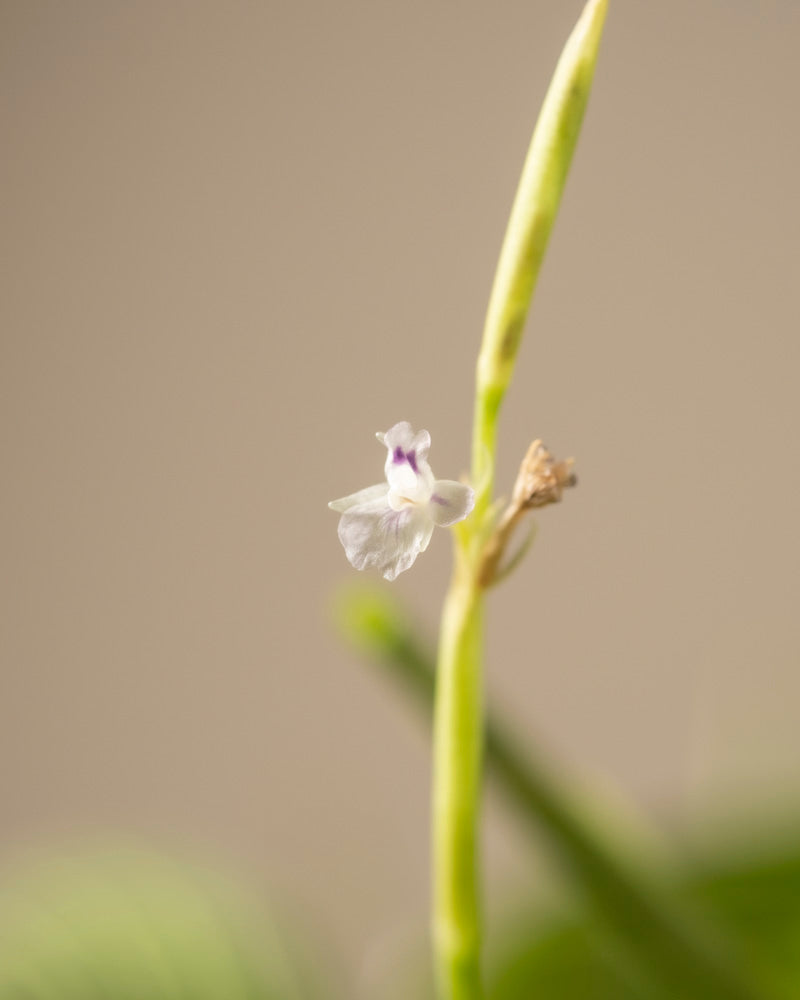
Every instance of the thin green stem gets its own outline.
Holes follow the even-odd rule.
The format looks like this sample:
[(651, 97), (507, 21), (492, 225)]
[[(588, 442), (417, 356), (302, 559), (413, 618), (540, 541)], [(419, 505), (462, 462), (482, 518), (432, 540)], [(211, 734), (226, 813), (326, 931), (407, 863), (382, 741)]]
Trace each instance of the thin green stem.
[(477, 366), (472, 474), (477, 493), (475, 513), (478, 521), (488, 508), (492, 497), (497, 424), (501, 404), (511, 379), (532, 296), (554, 224), (591, 89), (597, 54), (607, 9), (607, 0), (589, 0), (566, 44), (549, 87), (532, 138), (510, 215), (490, 296)]
[(477, 855), (477, 837), (480, 800), (483, 724), (482, 701), (482, 594), (463, 561), (458, 559), (453, 581), (444, 605), (440, 636), (434, 719), (432, 811), (433, 829), (433, 917), (434, 959), (440, 996), (449, 1000), (478, 1000), (482, 995), (480, 972), (481, 923)]

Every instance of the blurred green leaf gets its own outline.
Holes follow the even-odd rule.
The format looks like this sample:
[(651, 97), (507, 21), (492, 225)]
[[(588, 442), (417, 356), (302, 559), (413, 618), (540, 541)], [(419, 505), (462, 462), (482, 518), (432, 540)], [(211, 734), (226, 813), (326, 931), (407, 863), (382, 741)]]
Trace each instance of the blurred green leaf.
[[(771, 995), (790, 1000), (800, 997), (800, 848), (777, 848), (770, 845), (770, 831), (762, 832), (760, 847), (745, 857), (732, 853), (724, 841), (718, 846), (716, 862), (697, 865), (676, 888), (677, 895), (693, 905), (701, 905), (748, 960)], [(588, 918), (582, 920), (546, 919), (534, 907), (529, 914), (506, 920), (501, 937), (503, 942), (489, 964), (488, 1000), (527, 1000), (531, 997), (573, 1000), (639, 1000), (659, 995), (654, 984), (638, 977), (611, 945), (600, 920)], [(800, 830), (794, 841), (800, 844)]]
[(0, 893), (0, 1000), (208, 1000), (311, 1000), (312, 991), (285, 939), (269, 916), (255, 909), (223, 881), (147, 854), (120, 852), (70, 861), (45, 859), (5, 880)]
[(636, 991), (612, 963), (606, 960), (593, 942), (589, 928), (577, 924), (555, 923), (548, 925), (534, 919), (530, 926), (523, 923), (508, 929), (509, 942), (501, 955), (490, 966), (486, 1000), (527, 1000), (531, 997), (591, 1000), (639, 1000), (644, 995)]
[[(757, 842), (743, 855), (735, 856), (726, 863), (697, 868), (686, 886), (686, 895), (693, 902), (714, 913), (719, 923), (749, 956), (763, 982), (768, 984), (776, 995), (792, 999), (800, 997), (800, 828), (794, 829), (788, 838), (782, 824), (766, 822), (762, 816)], [(729, 848), (722, 840), (717, 851), (723, 856)], [(777, 838), (780, 842), (778, 846), (770, 846)]]

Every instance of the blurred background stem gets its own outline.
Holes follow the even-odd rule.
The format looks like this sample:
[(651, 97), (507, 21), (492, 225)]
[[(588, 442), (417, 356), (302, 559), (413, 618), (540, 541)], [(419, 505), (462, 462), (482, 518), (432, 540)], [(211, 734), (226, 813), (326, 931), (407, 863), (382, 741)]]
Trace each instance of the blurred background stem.
[[(650, 996), (688, 1000), (755, 1000), (771, 995), (751, 984), (749, 974), (722, 936), (669, 889), (655, 873), (656, 865), (635, 862), (644, 852), (641, 843), (620, 844), (611, 831), (619, 826), (610, 807), (604, 809), (605, 821), (542, 756), (533, 754), (491, 708), (485, 714), (486, 769), (509, 807), (532, 835), (542, 834), (555, 859), (586, 899), (607, 930), (650, 987)], [(430, 713), (437, 684), (433, 657), (390, 599), (368, 591), (352, 590), (339, 602), (339, 622), (347, 638), (384, 667)], [(437, 940), (437, 945), (448, 946), (447, 962), (440, 963), (439, 974), (449, 969), (445, 982), (455, 998), (481, 996), (476, 982), (478, 959), (468, 950), (480, 925), (477, 905), (478, 889), (473, 868), (475, 840), (458, 838), (458, 865), (445, 859), (447, 880), (464, 878), (461, 894), (446, 895), (447, 881), (437, 887), (436, 905), (450, 915), (442, 930), (452, 936)], [(480, 638), (467, 588), (457, 597), (450, 596), (446, 610), (447, 655), (463, 654)], [(480, 691), (454, 661), (446, 665), (448, 679), (461, 686), (462, 705), (471, 702), (479, 712)], [(467, 741), (476, 740), (467, 712), (449, 721)], [(452, 808), (476, 805), (475, 770), (467, 802), (460, 796), (449, 801)], [(470, 768), (475, 768), (475, 742), (464, 742), (472, 748)], [(446, 758), (448, 766), (459, 769), (460, 761)], [(436, 843), (436, 850), (447, 852), (447, 842)], [(454, 705), (448, 701), (447, 714), (454, 713)], [(454, 812), (446, 820), (459, 823)], [(437, 755), (446, 749), (435, 744)]]

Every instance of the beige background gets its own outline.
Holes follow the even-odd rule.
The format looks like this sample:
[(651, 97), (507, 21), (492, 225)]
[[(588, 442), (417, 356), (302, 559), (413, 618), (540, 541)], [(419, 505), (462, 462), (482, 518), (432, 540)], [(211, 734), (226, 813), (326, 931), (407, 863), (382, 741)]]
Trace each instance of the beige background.
[[(428, 755), (422, 728), (403, 704), (337, 642), (325, 618), (332, 590), (351, 578), (326, 501), (379, 480), (383, 456), (372, 435), (402, 418), (433, 432), (433, 470), (451, 478), (467, 466), (473, 364), (496, 254), (531, 128), (550, 73), (580, 5), (562, 2), (434, 3), (1, 3), (0, 8), (0, 188), (3, 289), (0, 305), (0, 553), (0, 849), (6, 859), (22, 846), (111, 833), (212, 856), (292, 899), (333, 939), (362, 987), (386, 946), (426, 919)], [(532, 436), (577, 457), (580, 486), (561, 507), (543, 512), (534, 556), (491, 603), (490, 690), (565, 763), (602, 775), (675, 827), (732, 799), (768, 802), (798, 779), (798, 377), (797, 260), (800, 241), (797, 55), (800, 7), (795, 1), (613, 0), (592, 100), (503, 422), (499, 481), (506, 484)], [(492, 901), (533, 875), (528, 850), (493, 802), (487, 845)], [(445, 533), (394, 588), (433, 629), (449, 565)]]

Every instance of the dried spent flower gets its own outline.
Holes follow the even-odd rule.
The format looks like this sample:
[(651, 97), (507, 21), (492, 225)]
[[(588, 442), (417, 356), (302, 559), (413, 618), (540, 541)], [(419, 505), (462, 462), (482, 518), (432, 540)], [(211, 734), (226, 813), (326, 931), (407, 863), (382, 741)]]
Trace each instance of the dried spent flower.
[(512, 495), (512, 505), (527, 509), (541, 507), (551, 503), (559, 502), (562, 498), (564, 489), (576, 485), (577, 480), (573, 470), (574, 458), (556, 461), (541, 440), (537, 439), (531, 444), (521, 465)]
[(470, 487), (455, 481), (434, 479), (427, 457), (431, 442), (430, 434), (425, 429), (415, 434), (409, 422), (399, 422), (384, 434), (379, 432), (376, 437), (388, 450), (385, 466), (386, 482), (369, 487), (349, 496), (329, 503), (330, 508), (341, 513), (338, 534), (348, 559), (356, 569), (375, 568), (389, 581), (414, 564), (418, 554), (427, 548), (435, 526), (448, 526), (464, 519), (474, 507), (474, 492)]
[(577, 479), (573, 471), (574, 459), (556, 460), (540, 439), (536, 439), (530, 446), (521, 464), (510, 502), (498, 520), (484, 548), (478, 571), (478, 581), (482, 586), (487, 587), (498, 581), (517, 564), (519, 558), (515, 556), (502, 567), (501, 563), (514, 530), (527, 511), (561, 501), (565, 488), (576, 485)]

